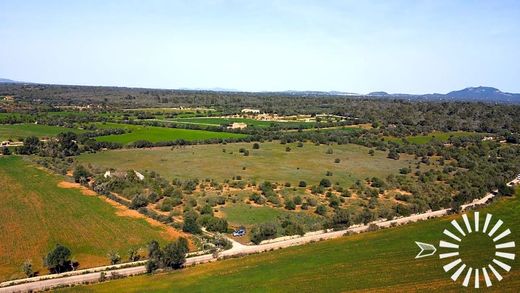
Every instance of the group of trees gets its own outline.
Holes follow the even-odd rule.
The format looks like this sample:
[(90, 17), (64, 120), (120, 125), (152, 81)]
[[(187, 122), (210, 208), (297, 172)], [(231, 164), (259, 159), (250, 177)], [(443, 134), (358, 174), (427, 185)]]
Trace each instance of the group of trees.
[(181, 237), (176, 240), (168, 244), (161, 248), (159, 243), (155, 240), (151, 241), (148, 247), (148, 261), (146, 265), (146, 269), (149, 273), (153, 272), (158, 269), (163, 268), (178, 269), (182, 267), (186, 261), (186, 255), (189, 250), (188, 242), (186, 238)]

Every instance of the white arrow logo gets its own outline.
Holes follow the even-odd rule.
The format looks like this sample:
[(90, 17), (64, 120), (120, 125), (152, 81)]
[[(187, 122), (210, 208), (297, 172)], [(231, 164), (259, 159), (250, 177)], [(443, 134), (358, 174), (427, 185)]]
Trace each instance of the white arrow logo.
[[(435, 254), (436, 250), (435, 246), (430, 244), (419, 242), (414, 242), (418, 245), (421, 250), (417, 255), (415, 258), (416, 259), (430, 256)], [(429, 252), (427, 253), (424, 252)]]

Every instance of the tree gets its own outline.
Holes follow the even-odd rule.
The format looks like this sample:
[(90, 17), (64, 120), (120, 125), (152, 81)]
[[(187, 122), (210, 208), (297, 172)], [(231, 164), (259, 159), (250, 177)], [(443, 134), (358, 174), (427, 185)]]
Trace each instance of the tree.
[(121, 261), (121, 257), (118, 252), (114, 251), (110, 251), (107, 255), (108, 259), (109, 258), (111, 265), (114, 265), (120, 262)]
[(181, 268), (184, 264), (186, 260), (186, 254), (188, 251), (188, 241), (182, 237), (164, 247), (164, 256), (163, 260), (164, 266), (170, 268), (177, 269)]
[(315, 212), (320, 215), (324, 216), (327, 212), (327, 208), (323, 205), (318, 205)]
[(32, 264), (31, 260), (27, 260), (23, 263), (22, 268), (22, 270), (27, 277), (29, 278), (34, 276), (34, 273)]
[(198, 216), (196, 212), (192, 210), (189, 210), (184, 213), (184, 218), (183, 231), (186, 232), (197, 234), (201, 233), (201, 229), (197, 221)]
[(390, 150), (387, 157), (391, 159), (398, 160), (399, 160), (400, 156), (396, 149), (390, 149)]
[(213, 209), (210, 205), (206, 204), (201, 210), (201, 212), (200, 210), (201, 215), (209, 215), (213, 216)]
[(78, 183), (81, 181), (86, 181), (89, 176), (91, 176), (91, 175), (83, 165), (77, 165), (74, 170), (73, 173), (73, 177), (75, 182)]
[(66, 247), (58, 243), (55, 248), (50, 252), (47, 255), (44, 259), (44, 265), (48, 268), (51, 273), (59, 273), (70, 270), (72, 268), (71, 263), (71, 251)]
[(137, 261), (141, 258), (140, 257), (138, 249), (134, 248), (130, 248), (128, 251), (128, 256), (129, 254), (128, 261), (133, 262)]
[(11, 155), (11, 153), (9, 149), (9, 148), (4, 146), (3, 148), (2, 146), (2, 155), (6, 156)]
[(265, 223), (258, 226), (253, 227), (251, 234), (251, 241), (256, 244), (258, 244), (262, 241), (268, 239), (274, 238), (276, 236), (277, 232), (277, 228), (275, 224), (273, 223)]
[(260, 147), (259, 143), (254, 143), (253, 145), (253, 149), (259, 149)]
[(131, 209), (137, 209), (141, 207), (144, 207), (148, 204), (148, 200), (146, 196), (140, 194), (136, 194), (132, 199), (130, 206)]
[(320, 186), (324, 187), (326, 188), (331, 186), (331, 181), (328, 179), (325, 178), (320, 181)]
[(306, 187), (307, 185), (308, 184), (304, 181), (300, 181), (298, 185), (300, 187)]
[(293, 210), (297, 207), (296, 206), (293, 200), (287, 200), (285, 203), (285, 208), (288, 210)]

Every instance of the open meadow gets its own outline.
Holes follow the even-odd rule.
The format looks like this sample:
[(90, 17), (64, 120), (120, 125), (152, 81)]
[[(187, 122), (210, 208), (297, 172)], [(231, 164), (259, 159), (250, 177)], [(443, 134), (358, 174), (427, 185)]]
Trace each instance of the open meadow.
[(63, 177), (51, 174), (18, 157), (0, 157), (0, 230), (0, 281), (24, 277), (21, 268), (24, 261), (32, 260), (34, 270), (46, 275), (47, 271), (42, 265), (42, 259), (58, 242), (71, 249), (73, 258), (79, 262), (80, 268), (84, 268), (110, 264), (106, 254), (112, 250), (119, 252), (125, 261), (128, 256), (127, 253), (130, 248), (144, 248), (149, 240), (156, 239), (164, 242), (175, 238), (171, 230), (167, 230), (160, 226), (151, 224), (141, 217), (112, 206), (88, 190), (80, 190), (72, 184), (62, 181)]
[[(80, 163), (91, 164), (96, 167), (124, 170), (130, 169), (155, 171), (167, 178), (191, 179), (195, 178), (202, 179), (208, 178), (222, 181), (237, 176), (241, 176), (242, 180), (260, 181), (270, 181), (282, 183), (289, 182), (294, 186), (298, 185), (299, 181), (305, 181), (309, 185), (316, 184), (323, 178), (329, 178), (331, 182), (337, 182), (348, 187), (357, 180), (375, 176), (383, 178), (390, 174), (397, 174), (400, 168), (407, 167), (414, 162), (414, 157), (402, 153), (400, 161), (386, 158), (387, 152), (375, 151), (374, 156), (368, 155), (369, 149), (365, 147), (351, 144), (343, 145), (315, 145), (307, 142), (300, 147), (295, 143), (281, 145), (279, 142), (260, 143), (260, 149), (252, 149), (253, 143), (248, 143), (201, 145), (174, 148), (128, 149), (100, 152), (93, 154), (83, 154), (77, 158)], [(240, 152), (242, 148), (250, 152), (247, 156)], [(326, 176), (327, 171), (333, 172), (331, 176)], [(338, 164), (334, 161), (339, 158)], [(290, 147), (290, 151), (285, 150)]]

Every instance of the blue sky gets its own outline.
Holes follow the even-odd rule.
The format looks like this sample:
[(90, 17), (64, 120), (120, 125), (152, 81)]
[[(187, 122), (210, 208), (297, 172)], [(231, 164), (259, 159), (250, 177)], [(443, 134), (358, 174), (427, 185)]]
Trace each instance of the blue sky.
[(520, 1), (454, 1), (450, 0), (422, 1), (304, 1), (227, 1), (221, 0), (147, 1), (17, 1), (0, 0), (0, 77), (18, 80), (48, 83), (170, 88), (227, 88), (243, 90), (337, 90), (361, 93), (379, 91), (417, 93), (444, 92), (469, 86), (486, 85), (512, 92), (520, 92)]

